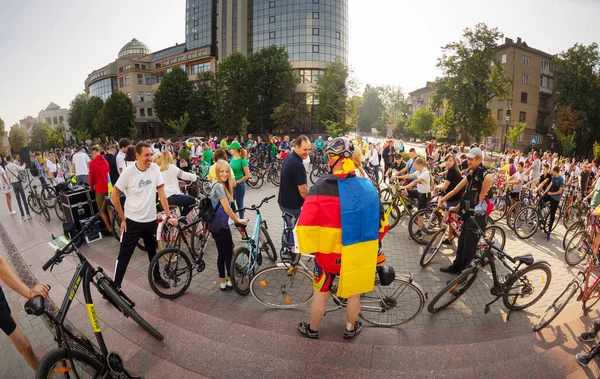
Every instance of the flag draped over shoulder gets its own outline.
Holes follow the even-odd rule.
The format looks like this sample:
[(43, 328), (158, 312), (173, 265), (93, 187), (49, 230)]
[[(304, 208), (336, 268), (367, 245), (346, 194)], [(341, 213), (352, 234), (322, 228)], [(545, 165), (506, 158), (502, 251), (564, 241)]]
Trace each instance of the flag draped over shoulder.
[(109, 198), (111, 196), (114, 189), (114, 188), (112, 184), (110, 174), (106, 174), (108, 175), (108, 194)]
[(341, 269), (337, 296), (346, 297), (371, 291), (374, 285), (380, 227), (380, 205), (376, 190), (367, 179), (354, 177), (339, 179), (330, 175), (322, 179), (311, 190), (305, 201), (296, 228), (296, 236), (299, 252), (305, 254), (317, 252), (325, 254), (337, 253), (341, 255)]

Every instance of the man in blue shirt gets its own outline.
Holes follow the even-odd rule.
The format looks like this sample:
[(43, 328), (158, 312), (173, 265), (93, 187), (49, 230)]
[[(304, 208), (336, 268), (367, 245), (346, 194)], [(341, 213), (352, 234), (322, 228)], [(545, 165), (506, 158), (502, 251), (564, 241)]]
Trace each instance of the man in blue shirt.
[(564, 179), (560, 172), (560, 167), (557, 165), (553, 167), (552, 172), (553, 175), (551, 181), (548, 185), (545, 194), (542, 199), (544, 203), (550, 200), (550, 215), (548, 231), (546, 237), (548, 241), (550, 240), (551, 232), (555, 219), (555, 214), (557, 210), (563, 192), (564, 186)]
[[(413, 174), (416, 170), (415, 164), (414, 164), (417, 157), (416, 151), (413, 147), (409, 150), (409, 154), (410, 158), (406, 164), (406, 167), (397, 174), (397, 176), (399, 176), (407, 174)], [(409, 183), (415, 180), (417, 178), (410, 178), (408, 179)]]
[(323, 142), (322, 136), (319, 136), (317, 140), (315, 141), (315, 145), (318, 152), (322, 152), (324, 144), (324, 140)]

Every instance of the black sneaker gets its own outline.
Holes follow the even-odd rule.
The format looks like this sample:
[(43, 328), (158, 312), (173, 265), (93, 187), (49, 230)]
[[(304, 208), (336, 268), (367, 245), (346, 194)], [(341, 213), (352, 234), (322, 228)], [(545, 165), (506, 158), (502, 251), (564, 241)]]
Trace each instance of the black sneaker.
[(423, 235), (422, 230), (418, 230), (415, 232), (415, 236), (420, 239), (421, 239)]
[(448, 239), (444, 239), (442, 242), (442, 244), (447, 245), (452, 245), (453, 243), (454, 242)]
[(344, 339), (349, 339), (354, 337), (361, 332), (363, 328), (362, 323), (361, 321), (356, 321), (354, 325), (354, 329), (352, 331), (348, 331), (347, 328), (344, 333)]
[(154, 282), (162, 287), (166, 289), (170, 288), (170, 284), (165, 280), (161, 278), (154, 278)]
[(307, 338), (314, 339), (318, 339), (319, 335), (319, 332), (310, 330), (309, 324), (305, 322), (300, 322), (298, 325), (298, 329), (300, 333), (304, 334)]
[(586, 342), (591, 342), (595, 341), (596, 335), (596, 333), (594, 332), (584, 332), (579, 337), (581, 341)]
[(589, 362), (589, 359), (586, 353), (581, 352), (576, 355), (576, 359), (579, 364), (584, 367), (588, 367), (587, 366)]

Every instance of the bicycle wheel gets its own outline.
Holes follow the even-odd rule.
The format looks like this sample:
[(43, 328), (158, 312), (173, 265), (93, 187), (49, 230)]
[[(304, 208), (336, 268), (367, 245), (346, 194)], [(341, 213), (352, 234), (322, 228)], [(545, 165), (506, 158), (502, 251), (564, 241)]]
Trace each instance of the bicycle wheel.
[(584, 260), (587, 255), (592, 253), (591, 246), (592, 246), (592, 242), (590, 237), (584, 229), (573, 236), (570, 241), (569, 241), (565, 250), (565, 261), (568, 265), (573, 266), (577, 265)]
[(254, 189), (258, 189), (262, 186), (264, 181), (261, 172), (258, 170), (254, 169), (250, 171), (251, 176), (247, 181), (247, 182), (250, 187)]
[(239, 247), (234, 253), (231, 263), (230, 274), (233, 288), (238, 295), (246, 296), (250, 290), (249, 285), (252, 278), (250, 271), (250, 251), (245, 247)]
[(379, 192), (379, 197), (381, 202), (391, 203), (392, 201), (393, 195), (388, 187)]
[(507, 225), (510, 230), (514, 229), (514, 222), (516, 217), (518, 213), (523, 207), (523, 203), (519, 202), (510, 207), (510, 208), (506, 213), (506, 217)]
[(381, 286), (378, 278), (372, 291), (361, 295), (361, 306), (360, 317), (369, 322), (375, 325), (382, 326), (395, 326), (404, 324), (411, 321), (422, 312), (425, 304), (425, 296), (421, 290), (416, 286), (408, 281), (400, 279), (395, 279), (389, 286)]
[(493, 241), (494, 245), (500, 249), (500, 250), (504, 250), (506, 240), (506, 236), (504, 230), (499, 226), (491, 225), (493, 226), (487, 226), (485, 230), (485, 234), (487, 238)]
[(534, 327), (534, 331), (539, 331), (551, 323), (560, 313), (566, 306), (570, 300), (575, 294), (578, 289), (579, 289), (580, 285), (576, 278), (574, 279), (553, 302), (546, 310), (538, 320)]
[(558, 208), (557, 208), (554, 219), (554, 222), (552, 226), (552, 230), (549, 230), (550, 216), (550, 203), (546, 203), (542, 208), (540, 218), (541, 219), (545, 221), (542, 224), (543, 229), (545, 233), (551, 232), (555, 229), (559, 222), (561, 217), (561, 211), (560, 207)]
[(112, 225), (113, 231), (113, 235), (116, 239), (120, 241), (121, 235), (121, 219), (118, 213), (113, 208), (113, 212), (114, 212)]
[(311, 183), (314, 184), (318, 181), (319, 177), (323, 174), (322, 170), (318, 167), (316, 167), (312, 169), (309, 176), (310, 178)]
[(504, 195), (499, 197), (495, 197), (491, 199), (492, 204), (493, 202), (494, 208), (490, 215), (489, 214), (490, 218), (494, 220), (494, 222), (498, 222), (499, 220), (503, 218), (506, 213), (507, 209), (506, 199)]
[[(433, 234), (441, 227), (442, 221), (441, 216), (437, 212), (433, 212), (434, 210), (427, 208), (419, 210), (412, 215), (409, 222), (409, 234), (412, 239), (419, 244), (426, 245), (431, 239)], [(422, 217), (422, 228), (420, 229), (421, 233), (419, 235), (419, 217)]]
[(113, 304), (117, 306), (117, 309), (121, 311), (125, 316), (131, 318), (145, 330), (155, 338), (162, 341), (165, 337), (151, 325), (126, 301), (106, 278), (102, 277), (97, 280), (98, 287), (104, 295), (108, 297)]
[(515, 220), (515, 224), (514, 231), (516, 236), (520, 239), (527, 239), (534, 235), (537, 230), (539, 225), (539, 221), (540, 217), (536, 209), (532, 207), (525, 207), (518, 213)]
[(582, 219), (583, 213), (582, 207), (577, 204), (572, 204), (574, 205), (569, 206), (564, 213), (562, 218), (564, 227), (567, 229), (576, 222)]
[(454, 279), (435, 296), (428, 306), (428, 312), (432, 313), (436, 313), (447, 307), (460, 298), (465, 293), (475, 280), (479, 271), (479, 267), (472, 267), (465, 270)]
[(201, 221), (192, 227), (191, 240), (191, 246), (193, 255), (198, 256), (203, 252), (207, 244), (210, 233), (205, 222)]
[(42, 214), (46, 220), (46, 221), (50, 221), (50, 215), (47, 207), (38, 199), (39, 205), (42, 211)]
[(40, 361), (36, 373), (36, 379), (76, 377), (75, 372), (82, 378), (94, 378), (101, 374), (104, 368), (103, 364), (89, 355), (77, 350), (71, 350), (72, 362), (69, 358), (69, 352), (64, 348), (57, 348), (47, 353)]
[(42, 202), (46, 207), (51, 208), (55, 207), (58, 198), (58, 194), (55, 188), (49, 185), (48, 186), (44, 186), (41, 191), (41, 195), (40, 195)]
[(388, 218), (389, 226), (389, 230), (392, 230), (398, 223), (403, 214), (401, 212), (397, 206), (390, 203), (382, 203), (384, 211), (386, 213), (391, 205), (392, 209), (390, 211)]
[[(148, 278), (151, 289), (160, 297), (170, 299), (174, 299), (180, 297), (188, 288), (191, 282), (192, 276), (192, 265), (188, 256), (182, 251), (177, 248), (168, 248), (158, 252), (150, 262), (148, 270)], [(155, 283), (154, 278), (154, 269), (160, 273), (160, 277), (170, 284), (170, 288), (165, 288)]]
[(31, 194), (29, 194), (27, 198), (27, 201), (30, 209), (37, 214), (41, 214), (42, 212), (42, 208), (38, 202), (36, 197), (35, 197)]
[[(511, 310), (522, 310), (527, 308), (536, 303), (546, 292), (551, 282), (552, 274), (549, 266), (542, 263), (535, 263), (527, 267), (518, 271), (515, 277), (513, 274), (508, 281), (504, 284), (505, 292), (503, 296), (503, 302), (506, 307)], [(536, 294), (537, 289), (541, 290)]]
[(585, 229), (585, 224), (581, 221), (577, 221), (568, 228), (563, 238), (563, 249), (567, 250), (566, 249), (568, 243), (574, 235), (580, 231)]
[[(165, 222), (160, 229), (160, 236), (157, 236), (157, 251), (158, 251), (176, 246), (179, 232), (178, 228), (171, 225)], [(190, 229), (187, 230), (190, 231)]]
[(54, 209), (58, 219), (63, 222), (66, 220), (62, 206), (62, 204), (60, 198), (60, 196), (57, 201), (57, 204)]
[(280, 170), (276, 169), (274, 169), (270, 172), (269, 176), (269, 180), (276, 186), (279, 187), (280, 185), (280, 181), (281, 177), (280, 174)]
[(301, 268), (292, 266), (288, 267), (282, 264), (278, 266), (271, 267), (261, 271), (254, 276), (250, 283), (250, 290), (255, 299), (265, 306), (276, 308), (287, 309), (298, 307), (308, 303), (313, 297), (312, 275)]
[(421, 267), (426, 267), (431, 261), (435, 256), (439, 250), (445, 234), (447, 228), (442, 228), (436, 232), (425, 247), (421, 256), (420, 263)]
[(274, 262), (277, 261), (277, 253), (275, 249), (274, 245), (265, 227), (261, 225), (261, 232), (259, 236), (261, 239), (260, 247), (261, 245), (261, 253), (265, 252), (269, 259)]

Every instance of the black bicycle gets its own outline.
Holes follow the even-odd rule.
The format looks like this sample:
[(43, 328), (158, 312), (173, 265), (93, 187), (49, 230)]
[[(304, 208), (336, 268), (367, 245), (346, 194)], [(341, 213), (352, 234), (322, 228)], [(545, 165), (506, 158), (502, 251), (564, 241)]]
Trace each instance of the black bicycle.
[[(512, 310), (524, 310), (536, 302), (546, 293), (551, 281), (551, 272), (549, 263), (542, 261), (534, 262), (532, 254), (527, 254), (513, 258), (498, 247), (486, 235), (472, 218), (466, 221), (471, 229), (477, 234), (479, 239), (484, 239), (487, 245), (481, 254), (475, 257), (471, 265), (464, 270), (433, 298), (428, 307), (429, 313), (436, 313), (447, 307), (460, 298), (471, 286), (484, 266), (489, 265), (492, 273), (493, 285), (489, 292), (496, 298), (485, 305), (484, 310), (486, 314), (490, 311), (490, 306), (502, 297), (504, 305), (509, 309), (508, 319)], [(509, 272), (503, 275), (498, 274), (495, 261), (500, 261)], [(516, 264), (516, 267), (509, 265), (506, 261)], [(535, 292), (540, 289), (539, 295)], [(527, 266), (521, 269), (523, 265)]]
[[(109, 353), (101, 331), (90, 289), (90, 283), (96, 287), (99, 293), (124, 315), (133, 319), (145, 330), (158, 340), (163, 340), (163, 335), (151, 325), (134, 310), (135, 304), (119, 289), (115, 287), (114, 283), (103, 271), (101, 267), (94, 268), (79, 250), (73, 241), (81, 238), (85, 232), (93, 228), (100, 218), (98, 213), (88, 223), (84, 225), (79, 233), (61, 249), (57, 249), (53, 257), (44, 264), (43, 269), (45, 271), (62, 262), (63, 258), (73, 251), (80, 262), (75, 272), (59, 311), (55, 315), (45, 309), (45, 301), (42, 297), (38, 296), (28, 301), (25, 305), (25, 309), (28, 314), (38, 316), (45, 315), (56, 328), (56, 340), (59, 347), (49, 352), (41, 359), (37, 372), (37, 378), (48, 378), (57, 375), (69, 378), (73, 377), (77, 378), (90, 376), (96, 378), (111, 378), (116, 373), (120, 373), (129, 378), (133, 377), (124, 369), (122, 357), (115, 353)], [(98, 343), (99, 348), (83, 336), (77, 337), (65, 327), (66, 316), (77, 291), (82, 284), (82, 288), (91, 325)]]

